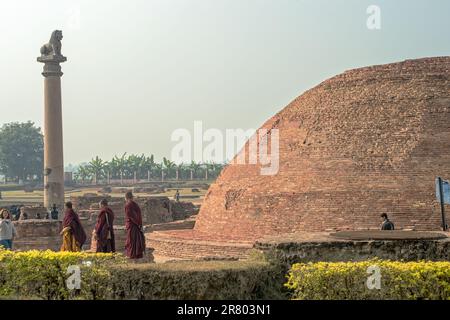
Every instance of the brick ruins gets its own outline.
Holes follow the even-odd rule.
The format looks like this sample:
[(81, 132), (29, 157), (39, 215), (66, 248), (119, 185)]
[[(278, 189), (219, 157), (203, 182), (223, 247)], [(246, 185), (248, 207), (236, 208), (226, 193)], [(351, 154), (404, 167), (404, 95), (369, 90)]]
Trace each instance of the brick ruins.
[[(441, 222), (439, 206), (435, 198), (434, 180), (437, 176), (450, 177), (450, 57), (436, 57), (355, 69), (333, 77), (301, 95), (263, 125), (267, 130), (279, 129), (280, 141), (280, 170), (276, 176), (262, 176), (258, 165), (231, 164), (225, 168), (218, 179), (210, 188), (201, 207), (194, 230), (149, 234), (149, 245), (168, 253), (173, 254), (161, 242), (170, 237), (172, 242), (185, 243), (184, 239), (227, 243), (231, 241), (251, 242), (266, 236), (297, 232), (329, 232), (337, 230), (354, 230), (379, 229), (381, 212), (387, 212), (398, 229), (439, 230)], [(243, 150), (248, 151), (248, 143)]]
[[(134, 199), (140, 206), (142, 213), (143, 226), (147, 226), (146, 231), (149, 232), (154, 229), (159, 230), (160, 225), (179, 220), (183, 220), (197, 213), (198, 209), (192, 203), (186, 202), (178, 202), (171, 200), (168, 197), (160, 196), (154, 197), (138, 197)], [(80, 217), (80, 219), (88, 235), (88, 243), (91, 239), (91, 234), (96, 222), (99, 211), (99, 203), (105, 196), (90, 195), (79, 197), (70, 197)], [(115, 214), (116, 235), (118, 239), (118, 250), (122, 250), (120, 244), (124, 245), (126, 236), (124, 226), (125, 225), (124, 198), (119, 198), (107, 197), (109, 205)], [(174, 229), (178, 229), (175, 223)]]
[[(195, 221), (192, 216), (198, 213), (198, 207), (189, 202), (178, 202), (171, 200), (167, 197), (159, 196), (151, 197), (137, 197), (136, 200), (142, 209), (143, 223), (146, 227), (146, 232), (150, 232), (156, 230), (180, 229), (193, 228)], [(27, 213), (28, 219), (14, 222), (18, 233), (18, 237), (15, 241), (15, 249), (21, 250), (42, 249), (59, 250), (61, 243), (61, 237), (59, 233), (61, 230), (61, 222), (59, 221), (45, 219), (46, 211), (44, 207), (40, 206), (24, 207), (20, 211)], [(95, 194), (86, 194), (82, 196), (70, 197), (76, 211), (77, 211), (88, 238), (84, 248), (89, 250), (90, 246), (91, 236), (96, 222), (99, 210), (99, 201), (106, 197)], [(115, 214), (115, 223), (116, 247), (118, 252), (123, 251), (126, 238), (124, 204), (124, 198), (115, 198), (107, 196), (109, 203)], [(37, 213), (41, 215), (41, 219), (35, 219)]]

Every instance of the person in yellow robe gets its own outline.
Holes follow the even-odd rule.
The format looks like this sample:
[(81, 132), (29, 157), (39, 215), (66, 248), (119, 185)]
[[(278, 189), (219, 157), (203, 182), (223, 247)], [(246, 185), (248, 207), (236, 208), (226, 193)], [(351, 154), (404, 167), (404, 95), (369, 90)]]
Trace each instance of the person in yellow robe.
[(73, 210), (71, 201), (65, 204), (65, 216), (64, 216), (61, 234), (63, 238), (61, 249), (61, 251), (67, 251), (76, 252), (81, 251), (81, 249), (86, 240), (86, 234), (82, 226), (79, 218), (75, 211)]

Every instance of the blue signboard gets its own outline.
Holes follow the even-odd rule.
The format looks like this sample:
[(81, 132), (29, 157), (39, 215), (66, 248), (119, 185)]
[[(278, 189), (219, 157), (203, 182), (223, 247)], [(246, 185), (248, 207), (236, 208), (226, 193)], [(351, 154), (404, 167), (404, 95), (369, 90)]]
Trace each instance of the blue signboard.
[[(450, 204), (450, 185), (448, 181), (444, 180), (442, 180), (442, 184), (444, 203), (446, 204)], [(436, 186), (436, 197), (439, 202), (440, 202), (440, 195), (439, 182), (439, 178), (436, 178), (435, 182)]]

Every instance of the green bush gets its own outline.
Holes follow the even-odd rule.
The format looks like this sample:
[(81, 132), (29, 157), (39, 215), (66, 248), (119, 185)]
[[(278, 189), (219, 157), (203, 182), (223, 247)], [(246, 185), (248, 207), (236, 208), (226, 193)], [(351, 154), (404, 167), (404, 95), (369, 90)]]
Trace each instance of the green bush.
[(8, 184), (6, 185), (0, 185), (0, 192), (5, 191), (20, 191), (24, 190), (24, 186), (23, 185), (15, 184)]
[[(69, 299), (81, 296), (89, 299), (94, 298), (96, 286), (101, 283), (94, 282), (98, 279), (101, 280), (106, 268), (111, 265), (125, 260), (120, 255), (106, 254), (81, 253), (42, 251), (12, 252), (0, 248), (0, 297), (14, 297), (38, 299)], [(82, 285), (80, 290), (72, 291), (67, 288), (66, 281), (70, 274), (68, 274), (68, 266), (76, 265), (80, 267), (81, 275), (81, 283), (89, 283), (92, 285), (86, 286)]]
[[(410, 300), (422, 299), (443, 300), (450, 300), (450, 262), (402, 262), (375, 260), (360, 262), (324, 262), (304, 264), (294, 264), (288, 274), (288, 282), (284, 285), (291, 290), (293, 299), (320, 300), (334, 300), (338, 299), (347, 300), (381, 299)], [(380, 287), (369, 289), (369, 285), (376, 283), (372, 281), (375, 275), (374, 271), (368, 268), (372, 266), (378, 267), (380, 278)]]
[[(159, 264), (137, 264), (127, 263), (122, 255), (41, 251), (15, 252), (0, 250), (0, 298), (5, 299), (11, 298), (28, 299), (270, 299), (282, 298), (279, 292), (283, 282), (274, 275), (273, 266), (264, 261), (216, 261), (174, 262)], [(80, 265), (81, 277), (81, 288), (77, 290), (68, 290), (66, 283), (68, 277), (67, 268), (72, 265)]]
[(113, 299), (185, 299), (189, 300), (208, 299), (218, 300), (225, 299), (278, 299), (282, 298), (279, 290), (281, 286), (279, 280), (274, 277), (272, 266), (264, 262), (248, 261), (199, 261), (195, 262), (177, 262), (160, 264), (125, 266), (121, 266), (111, 269)]

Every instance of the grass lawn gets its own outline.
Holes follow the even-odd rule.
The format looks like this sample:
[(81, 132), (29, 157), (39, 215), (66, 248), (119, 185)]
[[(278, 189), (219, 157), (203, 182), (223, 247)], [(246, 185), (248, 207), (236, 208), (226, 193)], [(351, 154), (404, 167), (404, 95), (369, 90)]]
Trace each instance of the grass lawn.
[[(2, 198), (0, 201), (0, 207), (17, 204), (34, 204), (43, 203), (44, 195), (43, 191), (26, 192), (22, 190), (18, 191), (2, 191)], [(206, 192), (206, 190), (200, 189), (200, 192), (192, 192), (192, 188), (180, 188), (179, 191), (181, 196), (185, 195), (190, 196), (200, 196), (200, 198), (192, 198), (180, 199), (183, 201), (188, 201), (197, 204), (201, 203)], [(81, 196), (87, 193), (94, 193), (100, 195), (99, 191), (100, 187), (87, 187), (84, 188), (66, 191), (65, 196), (67, 201), (72, 196)], [(173, 200), (176, 190), (170, 190), (163, 193), (156, 194), (140, 193), (135, 193), (135, 196), (142, 197), (147, 197), (166, 196)], [(108, 194), (113, 197), (124, 197), (124, 193), (117, 193), (115, 192)]]
[(232, 261), (217, 260), (215, 261), (175, 261), (160, 263), (128, 263), (118, 266), (126, 269), (144, 270), (167, 271), (175, 272), (180, 271), (186, 272), (193, 271), (199, 271), (204, 272), (222, 270), (237, 270), (246, 269), (250, 267), (259, 266), (263, 266), (267, 265), (267, 262), (263, 261), (246, 260)]

